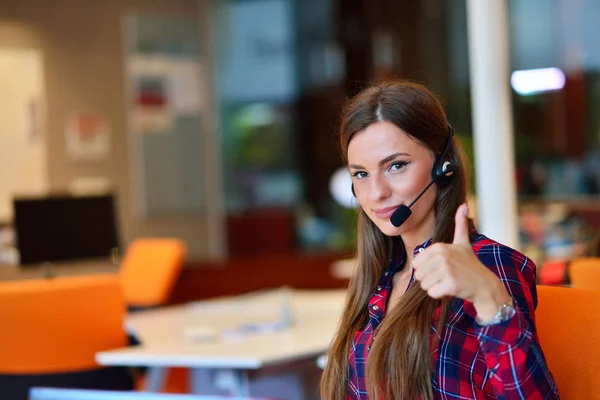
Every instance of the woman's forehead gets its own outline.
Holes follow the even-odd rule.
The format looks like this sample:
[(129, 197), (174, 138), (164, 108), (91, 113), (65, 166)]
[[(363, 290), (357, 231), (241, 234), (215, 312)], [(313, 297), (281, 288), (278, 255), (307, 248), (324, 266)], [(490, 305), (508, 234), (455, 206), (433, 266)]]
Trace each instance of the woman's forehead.
[(348, 159), (351, 164), (353, 159), (363, 159), (367, 160), (371, 158), (385, 157), (391, 153), (399, 152), (414, 155), (424, 154), (428, 152), (426, 148), (394, 124), (387, 122), (378, 122), (369, 126), (365, 129), (356, 133), (351, 140), (348, 146)]

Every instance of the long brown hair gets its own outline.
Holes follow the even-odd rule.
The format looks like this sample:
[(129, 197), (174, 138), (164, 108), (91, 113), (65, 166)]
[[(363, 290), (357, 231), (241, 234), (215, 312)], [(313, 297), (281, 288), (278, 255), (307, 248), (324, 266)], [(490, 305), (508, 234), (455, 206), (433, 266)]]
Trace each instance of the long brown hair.
[[(376, 330), (377, 340), (372, 342), (366, 367), (366, 383), (370, 399), (415, 399), (420, 396), (425, 400), (433, 398), (431, 380), (433, 371), (431, 347), (437, 346), (445, 318), (443, 313), (438, 325), (436, 340), (431, 344), (433, 314), (438, 306), (447, 307), (448, 300), (439, 301), (429, 297), (416, 283), (400, 298), (397, 304), (386, 316)], [(366, 88), (347, 103), (342, 114), (340, 132), (342, 156), (347, 165), (347, 148), (354, 135), (376, 122), (386, 121), (394, 124), (428, 149), (436, 156), (441, 155), (448, 136), (448, 122), (443, 108), (436, 96), (423, 86), (409, 82), (392, 82)], [(357, 262), (356, 272), (351, 280), (345, 309), (328, 354), (328, 360), (321, 381), (321, 395), (324, 400), (339, 400), (347, 397), (348, 383), (348, 356), (354, 333), (364, 327), (368, 317), (367, 304), (386, 265), (393, 245), (404, 246), (400, 237), (386, 237), (363, 211), (359, 208)], [(438, 188), (435, 204), (436, 222), (432, 239), (436, 242), (452, 242), (454, 230), (454, 217), (457, 209), (467, 198), (469, 172), (462, 149), (455, 138), (449, 153), (456, 170), (449, 185)]]

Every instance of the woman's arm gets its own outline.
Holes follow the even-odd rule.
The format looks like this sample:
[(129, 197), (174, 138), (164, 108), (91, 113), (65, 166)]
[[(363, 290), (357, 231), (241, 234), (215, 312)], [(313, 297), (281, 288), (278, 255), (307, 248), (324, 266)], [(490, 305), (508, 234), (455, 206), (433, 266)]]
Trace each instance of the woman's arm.
[(555, 384), (547, 366), (539, 344), (535, 327), (534, 311), (537, 305), (537, 297), (535, 285), (535, 264), (515, 250), (494, 243), (483, 246), (476, 254), (480, 261), (499, 278), (509, 296), (513, 299), (515, 310), (514, 316), (508, 320), (499, 324), (488, 326), (481, 326), (475, 321), (477, 305), (468, 313), (473, 319), (473, 325), (485, 357), (495, 391), (499, 398), (516, 399), (555, 399), (559, 398)]
[[(558, 397), (554, 382), (545, 362), (535, 331), (534, 314), (537, 300), (535, 288), (535, 265), (520, 253), (483, 237), (472, 244), (470, 234), (466, 205), (462, 204), (456, 212), (454, 240), (451, 244), (435, 243), (413, 259), (414, 277), (431, 298), (455, 297), (466, 300), (466, 313), (472, 320), (481, 347), (484, 353), (493, 384), (499, 398), (514, 399), (554, 399)], [(510, 319), (492, 326), (480, 326), (476, 321), (477, 315), (484, 321), (492, 321), (500, 306), (512, 298), (516, 312)]]

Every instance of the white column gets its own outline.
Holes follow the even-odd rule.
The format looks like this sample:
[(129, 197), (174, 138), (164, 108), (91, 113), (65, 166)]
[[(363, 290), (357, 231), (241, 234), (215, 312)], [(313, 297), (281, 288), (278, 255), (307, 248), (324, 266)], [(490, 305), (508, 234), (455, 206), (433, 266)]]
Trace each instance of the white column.
[(507, 0), (467, 0), (468, 35), (473, 124), (474, 128), (474, 146), (478, 225), (480, 232), (504, 244), (518, 248), (518, 236), (512, 114), (510, 95), (510, 84), (507, 4)]

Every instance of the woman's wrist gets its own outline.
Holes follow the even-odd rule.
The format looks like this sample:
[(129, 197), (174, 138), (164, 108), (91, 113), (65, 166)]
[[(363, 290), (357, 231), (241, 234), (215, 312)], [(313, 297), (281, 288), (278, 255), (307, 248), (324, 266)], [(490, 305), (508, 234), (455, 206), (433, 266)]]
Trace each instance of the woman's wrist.
[(473, 299), (473, 303), (478, 319), (485, 322), (494, 320), (501, 306), (509, 302), (511, 298), (502, 283), (498, 281), (497, 284), (482, 288)]

